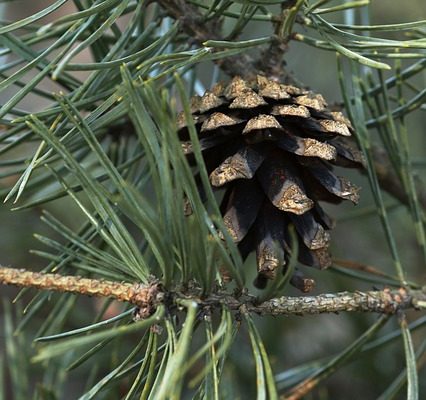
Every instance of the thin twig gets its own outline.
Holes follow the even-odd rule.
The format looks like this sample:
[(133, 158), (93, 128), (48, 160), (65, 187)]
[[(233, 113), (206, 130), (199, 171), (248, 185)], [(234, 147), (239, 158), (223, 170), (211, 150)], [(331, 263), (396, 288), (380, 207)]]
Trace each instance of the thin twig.
[[(375, 169), (379, 181), (380, 187), (402, 203), (409, 206), (410, 199), (400, 179), (396, 173), (385, 150), (377, 145), (371, 147), (372, 149)], [(417, 191), (417, 195), (419, 202), (424, 210), (426, 210), (426, 189), (423, 183), (419, 180), (416, 181)]]
[(167, 306), (172, 306), (180, 299), (190, 299), (195, 302), (201, 307), (215, 308), (225, 305), (231, 310), (238, 311), (244, 306), (247, 311), (261, 315), (295, 315), (344, 312), (372, 312), (386, 314), (394, 314), (401, 310), (426, 308), (426, 290), (410, 290), (403, 288), (395, 290), (385, 289), (381, 291), (355, 292), (343, 292), (332, 294), (323, 294), (316, 296), (305, 296), (295, 297), (283, 296), (257, 304), (254, 297), (246, 295), (237, 297), (228, 293), (219, 291), (204, 298), (200, 297), (197, 288), (184, 291), (172, 291), (166, 292), (156, 280), (145, 285), (91, 279), (74, 276), (64, 276), (57, 274), (40, 273), (19, 269), (0, 267), (0, 283), (22, 287), (29, 287), (46, 290), (112, 298), (116, 300), (130, 303), (139, 307), (138, 317), (145, 318), (152, 314), (157, 306), (167, 302)]
[(11, 285), (23, 287), (35, 288), (41, 290), (72, 293), (90, 296), (112, 298), (119, 301), (126, 302), (137, 305), (140, 309), (141, 317), (147, 317), (154, 313), (154, 302), (159, 294), (159, 285), (155, 282), (149, 285), (132, 284), (124, 282), (117, 282), (84, 278), (79, 276), (67, 276), (56, 274), (34, 272), (23, 269), (17, 269), (4, 267), (0, 267), (0, 284)]

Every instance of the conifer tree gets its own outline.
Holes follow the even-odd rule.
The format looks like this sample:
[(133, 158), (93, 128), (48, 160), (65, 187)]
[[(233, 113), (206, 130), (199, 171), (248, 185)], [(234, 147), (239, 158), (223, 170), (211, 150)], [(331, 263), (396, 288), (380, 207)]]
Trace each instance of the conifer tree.
[[(0, 351), (0, 399), (360, 399), (419, 399), (425, 396), (426, 252), (425, 220), (426, 190), (421, 179), (426, 157), (424, 136), (426, 19), (420, 1), (387, 3), (389, 17), (380, 2), (336, 0), (51, 0), (31, 3), (20, 0), (0, 5), (0, 178), (4, 220), (20, 221), (20, 216), (40, 213), (44, 228), (22, 221), (38, 242), (29, 249), (23, 242), (12, 253), (3, 227), (0, 244), (4, 254), (19, 254), (12, 262), (0, 259), (0, 288), (3, 300)], [(410, 7), (419, 9), (407, 23)]]

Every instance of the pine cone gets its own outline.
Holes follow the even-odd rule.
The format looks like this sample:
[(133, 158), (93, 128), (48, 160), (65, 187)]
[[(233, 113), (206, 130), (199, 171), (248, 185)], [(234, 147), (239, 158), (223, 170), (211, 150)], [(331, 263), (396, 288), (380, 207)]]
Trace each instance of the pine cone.
[[(299, 237), (299, 261), (303, 264), (323, 269), (331, 265), (331, 260), (328, 249), (330, 241), (329, 231), (333, 226), (333, 222), (319, 205), (319, 201), (338, 203), (346, 198), (356, 203), (358, 199), (358, 189), (344, 178), (336, 176), (333, 171), (333, 165), (348, 167), (359, 167), (363, 159), (350, 137), (353, 130), (349, 120), (340, 112), (331, 112), (322, 96), (297, 87), (278, 83), (259, 75), (253, 83), (236, 76), (227, 86), (219, 84), (201, 97), (197, 96), (192, 99), (192, 112), (212, 187), (226, 189), (221, 204), (224, 222), (233, 240), (237, 243), (243, 259), (255, 249), (257, 257), (258, 274), (257, 285), (262, 286), (276, 275), (277, 269), (286, 264), (291, 248), (289, 241), (288, 226), (293, 224)], [(178, 119), (179, 135), (184, 150), (192, 163), (192, 149), (184, 117), (180, 115)]]

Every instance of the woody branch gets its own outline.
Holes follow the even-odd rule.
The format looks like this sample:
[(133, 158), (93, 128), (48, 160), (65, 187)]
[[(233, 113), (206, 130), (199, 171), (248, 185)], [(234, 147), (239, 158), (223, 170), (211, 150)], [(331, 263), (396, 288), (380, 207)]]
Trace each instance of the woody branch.
[(158, 305), (167, 302), (170, 306), (180, 299), (190, 299), (195, 302), (201, 307), (213, 308), (223, 306), (235, 311), (241, 310), (262, 315), (295, 315), (344, 312), (370, 312), (386, 314), (394, 314), (400, 311), (411, 309), (426, 309), (426, 289), (420, 290), (411, 290), (404, 288), (362, 292), (343, 292), (332, 294), (323, 294), (315, 296), (306, 296), (294, 297), (284, 296), (266, 301), (258, 304), (255, 298), (246, 295), (236, 296), (220, 291), (203, 298), (199, 296), (196, 290), (178, 291), (165, 291), (158, 282), (154, 281), (146, 285), (90, 279), (76, 276), (66, 276), (55, 274), (32, 272), (26, 270), (0, 267), (0, 284), (34, 288), (41, 290), (55, 291), (110, 298), (135, 305), (139, 308), (139, 317), (144, 318), (152, 314)]

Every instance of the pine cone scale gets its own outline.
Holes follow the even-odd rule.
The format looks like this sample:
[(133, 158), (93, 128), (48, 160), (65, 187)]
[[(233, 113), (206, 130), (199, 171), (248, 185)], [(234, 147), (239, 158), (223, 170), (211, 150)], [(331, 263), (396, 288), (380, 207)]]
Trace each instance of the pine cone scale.
[(272, 155), (269, 159), (266, 159), (258, 171), (258, 178), (265, 193), (271, 202), (280, 210), (290, 212), (297, 214), (302, 214), (310, 209), (313, 205), (313, 201), (306, 196), (302, 183), (289, 163), (285, 162), (284, 158), (279, 157), (280, 153)]
[(307, 247), (312, 250), (316, 250), (328, 247), (330, 239), (330, 235), (315, 219), (311, 212), (307, 212), (301, 215), (297, 215), (289, 214), (289, 216), (295, 226), (298, 233)]
[(223, 217), (224, 223), (228, 230), (234, 242), (239, 243), (247, 234), (256, 219), (264, 198), (262, 192), (256, 183), (251, 180), (238, 180), (235, 184), (229, 197), (227, 207)]
[(236, 179), (252, 179), (265, 157), (264, 155), (248, 146), (245, 146), (233, 155), (225, 159), (210, 175), (211, 184), (216, 187), (219, 187)]

